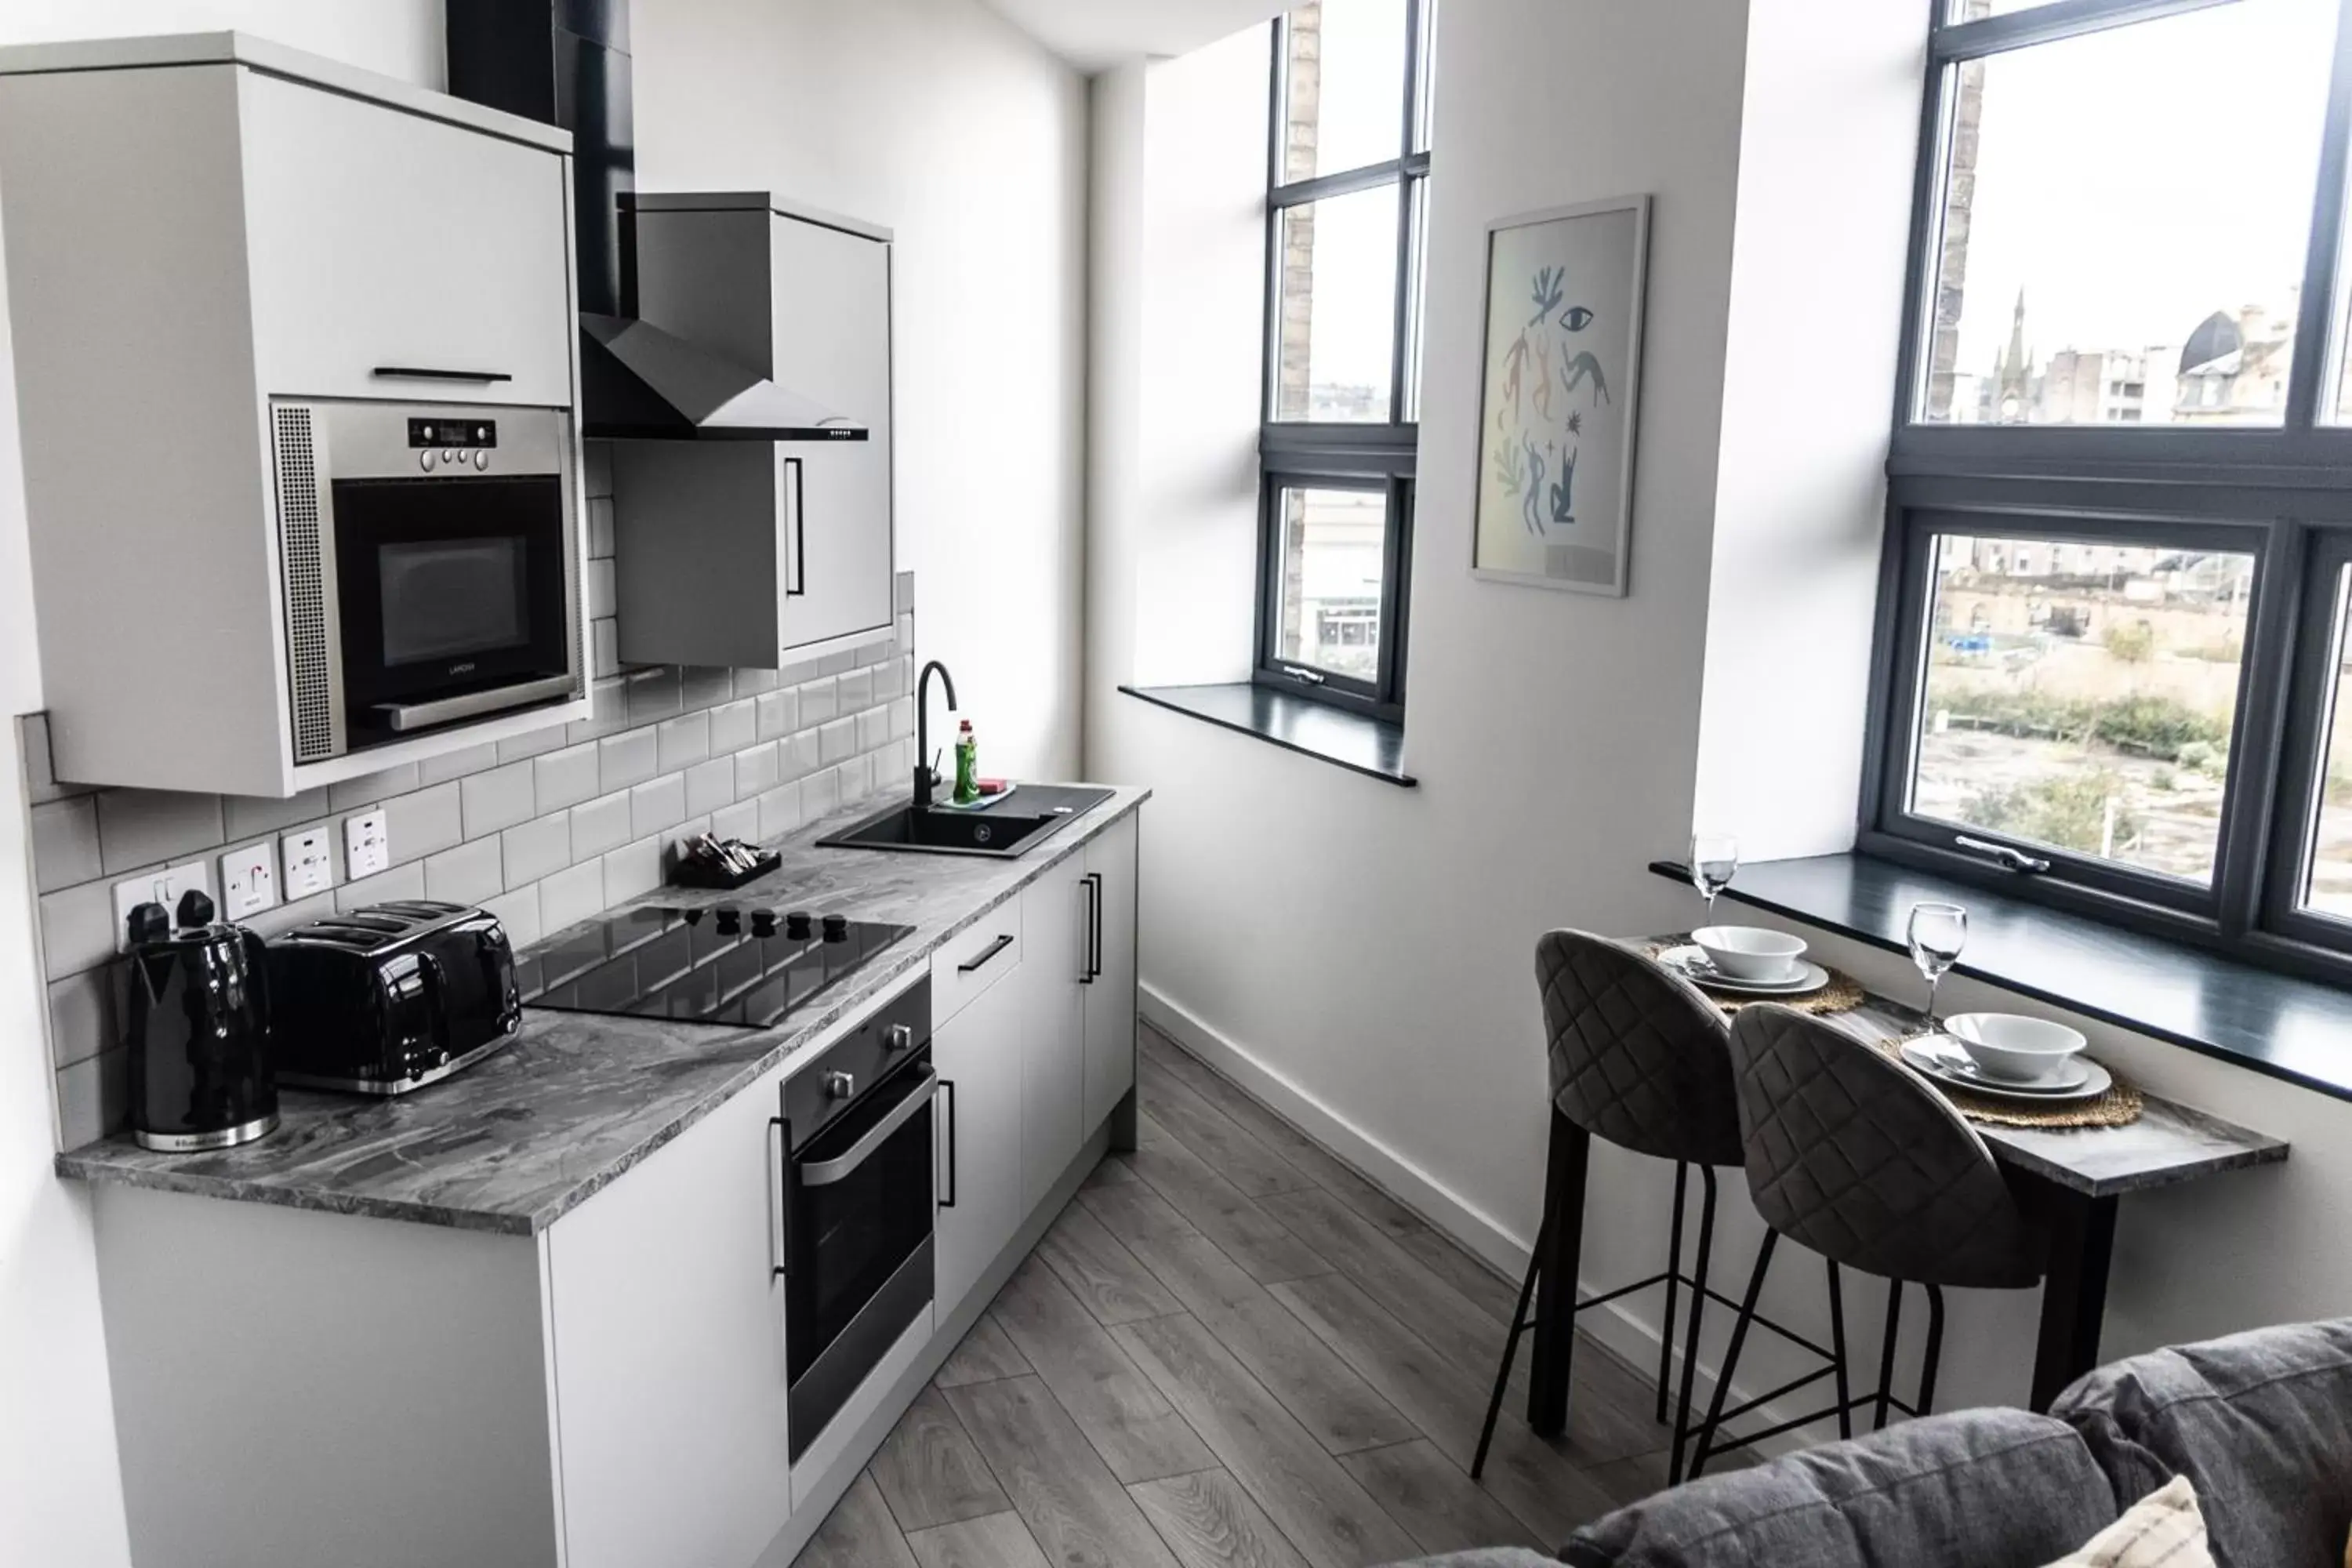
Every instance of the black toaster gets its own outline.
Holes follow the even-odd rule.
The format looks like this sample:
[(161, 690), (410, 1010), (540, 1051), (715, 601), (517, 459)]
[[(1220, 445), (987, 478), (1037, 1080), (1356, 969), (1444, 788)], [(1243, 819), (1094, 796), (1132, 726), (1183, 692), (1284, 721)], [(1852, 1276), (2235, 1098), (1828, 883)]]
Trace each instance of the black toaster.
[(509, 940), (497, 918), (479, 909), (425, 900), (374, 904), (294, 929), (267, 942), (278, 1078), (281, 1084), (383, 1095), (398, 1095), (449, 1076), (508, 1042), (519, 1029), (521, 1009)]

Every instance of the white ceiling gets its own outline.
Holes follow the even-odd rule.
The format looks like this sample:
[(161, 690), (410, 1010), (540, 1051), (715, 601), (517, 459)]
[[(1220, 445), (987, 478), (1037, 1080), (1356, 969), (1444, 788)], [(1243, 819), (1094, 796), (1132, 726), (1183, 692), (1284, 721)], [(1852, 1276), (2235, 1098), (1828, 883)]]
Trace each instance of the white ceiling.
[(1286, 0), (986, 0), (987, 4), (1073, 64), (1089, 72), (1137, 56), (1179, 56), (1267, 19), (1288, 7)]

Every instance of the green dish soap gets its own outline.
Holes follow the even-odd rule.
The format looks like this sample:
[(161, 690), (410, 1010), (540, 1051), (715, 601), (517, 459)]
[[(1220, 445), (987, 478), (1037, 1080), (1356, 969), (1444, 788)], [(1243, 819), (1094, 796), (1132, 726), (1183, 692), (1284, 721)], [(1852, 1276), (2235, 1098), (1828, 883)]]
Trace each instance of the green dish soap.
[(951, 799), (956, 805), (971, 805), (982, 797), (978, 783), (977, 743), (971, 722), (967, 719), (960, 722), (955, 745), (955, 778)]

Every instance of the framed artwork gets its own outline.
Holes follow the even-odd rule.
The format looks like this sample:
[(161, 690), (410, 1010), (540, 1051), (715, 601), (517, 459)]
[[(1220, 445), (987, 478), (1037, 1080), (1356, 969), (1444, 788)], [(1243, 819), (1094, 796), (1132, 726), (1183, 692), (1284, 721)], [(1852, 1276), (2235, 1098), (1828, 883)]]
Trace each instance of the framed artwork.
[(1646, 195), (1591, 203), (1497, 221), (1488, 226), (1477, 499), (1475, 511), (1473, 574), (1482, 578), (1616, 596), (1625, 595), (1650, 199)]

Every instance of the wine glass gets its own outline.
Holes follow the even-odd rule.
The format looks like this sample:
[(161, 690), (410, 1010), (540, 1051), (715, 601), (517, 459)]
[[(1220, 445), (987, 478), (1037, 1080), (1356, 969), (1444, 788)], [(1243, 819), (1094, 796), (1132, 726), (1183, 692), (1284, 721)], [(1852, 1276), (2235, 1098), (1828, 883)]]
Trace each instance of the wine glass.
[(1919, 902), (1911, 909), (1908, 925), (1909, 950), (1914, 962), (1929, 986), (1926, 1013), (1929, 1033), (1936, 1031), (1936, 994), (1942, 975), (1953, 966), (1965, 945), (1968, 921), (1967, 910), (1959, 905), (1941, 902)]
[(1702, 833), (1692, 836), (1687, 857), (1688, 872), (1694, 886), (1706, 899), (1708, 923), (1712, 923), (1716, 897), (1731, 884), (1738, 867), (1738, 847), (1737, 838), (1728, 835)]

